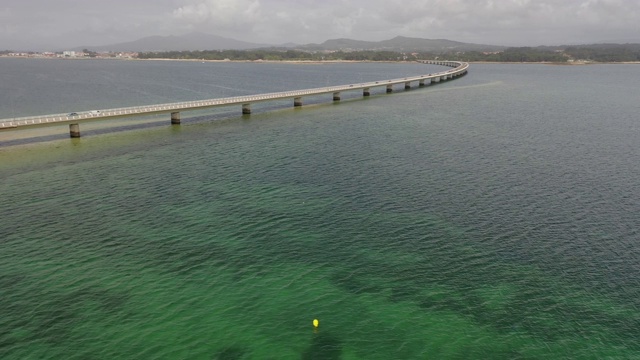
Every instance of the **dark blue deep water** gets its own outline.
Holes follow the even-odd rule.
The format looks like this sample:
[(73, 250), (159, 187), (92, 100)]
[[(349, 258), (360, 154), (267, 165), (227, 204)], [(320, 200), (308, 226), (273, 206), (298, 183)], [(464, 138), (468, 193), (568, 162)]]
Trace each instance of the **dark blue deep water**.
[[(640, 67), (632, 65), (561, 66), (472, 64), (468, 75), (447, 83), (385, 95), (381, 88), (364, 100), (359, 93), (345, 94), (338, 104), (324, 97), (305, 98), (305, 106), (295, 110), (288, 101), (262, 104), (246, 117), (235, 107), (182, 114), (182, 126), (170, 126), (168, 115), (81, 124), (82, 139), (69, 139), (67, 126), (0, 132), (0, 359), (640, 359), (640, 108), (637, 89)], [(0, 59), (0, 111), (2, 118), (201, 99), (386, 79), (439, 71), (441, 67), (412, 64), (300, 64)], [(321, 321), (314, 331), (312, 319)]]

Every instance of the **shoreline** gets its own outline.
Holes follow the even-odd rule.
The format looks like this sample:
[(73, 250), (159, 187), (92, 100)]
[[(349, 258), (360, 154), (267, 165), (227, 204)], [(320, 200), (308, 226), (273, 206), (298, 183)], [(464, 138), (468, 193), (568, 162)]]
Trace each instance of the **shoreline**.
[[(215, 63), (276, 63), (299, 64), (315, 64), (320, 65), (324, 64), (347, 63), (397, 63), (401, 64), (412, 63), (423, 60), (401, 61), (395, 61), (347, 60), (251, 60), (220, 60), (198, 59), (182, 59), (160, 58), (151, 58), (147, 59), (133, 58), (60, 58), (44, 57), (22, 56), (0, 56), (0, 59), (7, 58), (57, 60), (94, 60), (139, 61), (169, 61), (192, 62)], [(630, 62), (606, 62), (584, 61), (562, 62), (547, 62), (543, 61), (537, 62), (513, 62), (479, 61), (449, 60), (452, 61), (460, 61), (467, 62), (471, 64), (494, 64), (505, 65), (520, 64), (527, 65), (532, 64), (555, 65), (571, 66), (586, 65), (605, 65), (609, 64), (620, 65), (639, 65), (640, 61)]]
[[(304, 64), (321, 64), (344, 63), (398, 63), (400, 64), (413, 63), (417, 61), (422, 61), (423, 59), (408, 61), (381, 61), (359, 60), (219, 60), (185, 59), (154, 58), (146, 59), (141, 59), (136, 58), (127, 60), (142, 61), (180, 61), (195, 62), (232, 63), (281, 63)], [(585, 62), (581, 61), (567, 62), (510, 62), (475, 61), (455, 60), (447, 59), (443, 61), (457, 61), (466, 62), (470, 64), (506, 64), (504, 65), (521, 64), (525, 65), (532, 64), (557, 65), (594, 65), (617, 64), (639, 65), (640, 61), (634, 62)]]

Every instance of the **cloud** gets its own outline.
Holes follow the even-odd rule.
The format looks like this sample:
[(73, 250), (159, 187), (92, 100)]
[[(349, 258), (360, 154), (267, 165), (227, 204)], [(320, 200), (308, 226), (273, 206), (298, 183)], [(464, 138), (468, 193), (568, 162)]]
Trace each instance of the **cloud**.
[(570, 40), (596, 41), (604, 36), (618, 36), (623, 35), (622, 29), (638, 29), (640, 2), (633, 0), (463, 0), (426, 0), (410, 3), (400, 0), (371, 0), (365, 10), (374, 13), (367, 17), (380, 17), (380, 21), (390, 30), (406, 36), (442, 37), (465, 41), (500, 43), (505, 42), (513, 44), (554, 43)]
[(209, 32), (234, 30), (236, 34), (245, 38), (257, 38), (263, 41), (277, 41), (316, 42), (338, 37), (349, 37), (366, 40), (382, 40), (398, 35), (418, 37), (439, 38), (489, 43), (532, 44), (556, 43), (564, 41), (596, 40), (603, 37), (618, 37), (625, 34), (624, 29), (638, 29), (637, 21), (640, 7), (640, 2), (629, 0), (428, 0), (417, 1), (397, 0), (331, 0), (321, 1), (263, 0), (218, 1), (214, 0), (201, 0), (192, 2), (175, 10), (174, 15), (182, 20), (191, 21), (199, 25), (207, 24)]
[(179, 21), (185, 21), (192, 24), (197, 24), (208, 23), (216, 26), (222, 29), (240, 29), (261, 19), (260, 1), (256, 0), (206, 0), (200, 1), (192, 2), (178, 8), (173, 11), (173, 17)]
[(9, 19), (12, 15), (12, 11), (10, 8), (6, 7), (2, 8), (0, 8), (0, 19), (4, 20)]
[(247, 41), (276, 44), (286, 42), (309, 43), (344, 37), (362, 40), (384, 40), (398, 35), (426, 38), (445, 38), (459, 41), (511, 45), (529, 45), (595, 42), (606, 40), (627, 39), (640, 42), (640, 1), (632, 0), (351, 0), (107, 0), (2, 0), (0, 7), (0, 45), (32, 42), (53, 43), (55, 39), (64, 39), (65, 43), (78, 43), (96, 45), (132, 40), (151, 35), (178, 35), (195, 30)]

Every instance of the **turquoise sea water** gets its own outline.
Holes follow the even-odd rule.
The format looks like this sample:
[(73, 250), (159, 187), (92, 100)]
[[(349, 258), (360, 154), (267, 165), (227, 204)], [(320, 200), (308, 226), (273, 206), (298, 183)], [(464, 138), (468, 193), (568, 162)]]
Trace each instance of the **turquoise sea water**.
[[(309, 99), (301, 110), (286, 102), (266, 105), (244, 118), (233, 108), (183, 116), (183, 125), (170, 127), (168, 118), (131, 119), (109, 126), (99, 123), (82, 125), (83, 138), (69, 140), (67, 126), (0, 134), (0, 359), (497, 359), (640, 359), (640, 234), (640, 184), (638, 106), (635, 79), (640, 68), (629, 65), (569, 66), (474, 64), (466, 77), (436, 86), (362, 98), (357, 93), (336, 104), (321, 98)], [(2, 62), (2, 111), (25, 115), (134, 105), (311, 87), (431, 72), (437, 68), (413, 64), (351, 64), (319, 65), (153, 62), (45, 61)], [(22, 85), (6, 80), (22, 72)], [(312, 319), (321, 321), (314, 331)]]

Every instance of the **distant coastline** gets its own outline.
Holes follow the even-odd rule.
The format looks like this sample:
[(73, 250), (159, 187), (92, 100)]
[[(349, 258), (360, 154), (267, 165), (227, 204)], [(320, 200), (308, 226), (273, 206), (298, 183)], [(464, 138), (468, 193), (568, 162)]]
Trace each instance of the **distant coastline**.
[(567, 45), (513, 46), (492, 45), (460, 42), (444, 39), (429, 39), (398, 36), (390, 39), (378, 41), (362, 41), (345, 38), (328, 40), (322, 43), (275, 45), (253, 44), (203, 33), (191, 33), (179, 36), (150, 36), (133, 41), (105, 46), (88, 46), (54, 50), (48, 49), (0, 50), (0, 56), (20, 57), (80, 59), (167, 59), (201, 61), (274, 62), (317, 63), (370, 61), (381, 62), (398, 62), (416, 60), (433, 60), (442, 59), (478, 63), (534, 63), (575, 65), (598, 64), (635, 64), (640, 62), (640, 43), (594, 43)]
[[(342, 59), (320, 60), (292, 59), (272, 60), (259, 59), (255, 60), (245, 59), (225, 59), (221, 60), (213, 59), (188, 59), (166, 58), (148, 58), (126, 57), (57, 57), (26, 55), (0, 55), (0, 59), (5, 58), (35, 59), (58, 60), (94, 61), (107, 60), (134, 61), (169, 61), (192, 62), (215, 63), (278, 63), (301, 64), (315, 64), (319, 65), (337, 63), (410, 63), (423, 59), (409, 60), (348, 60)], [(585, 60), (563, 62), (553, 61), (502, 61), (466, 60), (466, 62), (474, 64), (534, 64), (557, 65), (569, 66), (617, 64), (638, 65), (640, 61), (583, 61)], [(443, 57), (443, 59), (450, 60), (449, 58)]]

